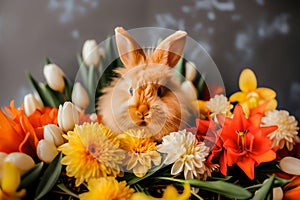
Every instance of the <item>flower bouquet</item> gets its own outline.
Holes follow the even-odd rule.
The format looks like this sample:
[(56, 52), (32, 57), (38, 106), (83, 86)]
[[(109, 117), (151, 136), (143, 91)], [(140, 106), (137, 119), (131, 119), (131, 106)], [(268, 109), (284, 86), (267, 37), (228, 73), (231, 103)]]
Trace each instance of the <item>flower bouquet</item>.
[(188, 58), (189, 53), (196, 53), (201, 58), (208, 55), (202, 51), (183, 51), (185, 44), (190, 45), (185, 32), (179, 31), (171, 34), (165, 39), (157, 39), (157, 48), (143, 49), (133, 37), (133, 32), (128, 32), (122, 28), (116, 28), (116, 37), (110, 37), (98, 46), (95, 40), (88, 40), (84, 43), (82, 53), (77, 55), (79, 70), (75, 80), (68, 79), (60, 67), (47, 58), (44, 67), (45, 82), (39, 82), (27, 72), (28, 79), (35, 91), (25, 96), (23, 104), (17, 109), (13, 101), (0, 112), (0, 199), (104, 199), (134, 200), (175, 199), (296, 199), (300, 191), (300, 141), (298, 135), (298, 122), (286, 110), (277, 110), (276, 93), (272, 89), (259, 87), (254, 72), (250, 69), (245, 69), (241, 72), (238, 83), (241, 91), (234, 93), (227, 98), (224, 94), (224, 86), (217, 81), (210, 81), (210, 71), (201, 70), (201, 65)]

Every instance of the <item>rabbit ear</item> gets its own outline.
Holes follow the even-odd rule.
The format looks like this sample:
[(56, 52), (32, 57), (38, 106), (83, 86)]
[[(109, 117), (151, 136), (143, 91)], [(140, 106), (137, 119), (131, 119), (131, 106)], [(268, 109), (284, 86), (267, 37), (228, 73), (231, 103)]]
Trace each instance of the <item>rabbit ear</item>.
[(116, 41), (118, 52), (120, 56), (121, 61), (122, 61), (126, 68), (131, 68), (143, 63), (145, 63), (146, 59), (146, 56), (143, 50), (137, 42), (132, 37), (128, 32), (121, 27), (116, 27), (118, 28), (115, 28)]
[(152, 56), (152, 62), (167, 65), (170, 67), (174, 67), (178, 62), (180, 59), (183, 52), (186, 40), (186, 35), (188, 34), (184, 31), (178, 31), (168, 37), (159, 44), (155, 50)]

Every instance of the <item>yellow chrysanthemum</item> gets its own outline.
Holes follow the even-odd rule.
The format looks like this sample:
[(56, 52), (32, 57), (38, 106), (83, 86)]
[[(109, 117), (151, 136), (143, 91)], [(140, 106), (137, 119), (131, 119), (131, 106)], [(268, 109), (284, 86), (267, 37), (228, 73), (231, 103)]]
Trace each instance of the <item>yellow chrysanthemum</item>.
[(121, 141), (120, 147), (126, 151), (127, 151), (127, 157), (125, 165), (127, 166), (126, 170), (132, 170), (135, 175), (139, 177), (143, 177), (148, 171), (151, 167), (151, 163), (153, 162), (153, 164), (157, 166), (161, 163), (161, 156), (156, 150), (156, 143), (146, 134), (145, 134), (144, 130), (131, 130), (119, 135), (119, 137)]
[(115, 177), (121, 174), (120, 166), (122, 163), (125, 156), (124, 152), (119, 147), (120, 142), (116, 136), (116, 134), (112, 133), (109, 128), (97, 123), (85, 123), (81, 126), (76, 125), (74, 131), (69, 131), (64, 137), (69, 141), (58, 148), (66, 155), (62, 158), (61, 163), (67, 165), (66, 169), (68, 177), (75, 177), (76, 179), (75, 185), (78, 186), (85, 181), (88, 181), (92, 178), (98, 178), (102, 177), (111, 176)]
[(267, 101), (269, 101), (268, 105), (266, 106), (265, 110), (274, 110), (277, 106), (277, 101), (275, 100), (276, 94), (272, 89), (266, 88), (257, 88), (257, 80), (255, 75), (253, 71), (249, 69), (244, 69), (240, 75), (239, 80), (239, 87), (241, 91), (235, 93), (230, 96), (229, 100), (232, 102), (238, 102), (242, 105), (243, 109), (247, 116), (249, 116), (250, 110)]
[(191, 195), (191, 189), (189, 184), (187, 183), (185, 183), (184, 188), (184, 190), (182, 194), (179, 194), (175, 187), (171, 185), (167, 186), (167, 187), (164, 192), (162, 198), (156, 198), (149, 196), (148, 196), (144, 193), (140, 192), (136, 193), (134, 193), (131, 199), (132, 200), (188, 200)]
[(125, 181), (119, 182), (114, 178), (112, 177), (106, 177), (108, 178), (91, 179), (88, 183), (88, 189), (89, 191), (85, 193), (79, 195), (80, 200), (96, 200), (94, 199), (101, 200), (127, 200), (131, 199), (132, 195), (135, 191), (127, 186)]
[(0, 199), (3, 200), (19, 200), (23, 198), (21, 197), (24, 197), (26, 193), (25, 189), (21, 189), (20, 191), (17, 191), (18, 188), (20, 183), (21, 177), (21, 173), (19, 169), (13, 164), (9, 162), (5, 162), (2, 166), (2, 177), (0, 191)]

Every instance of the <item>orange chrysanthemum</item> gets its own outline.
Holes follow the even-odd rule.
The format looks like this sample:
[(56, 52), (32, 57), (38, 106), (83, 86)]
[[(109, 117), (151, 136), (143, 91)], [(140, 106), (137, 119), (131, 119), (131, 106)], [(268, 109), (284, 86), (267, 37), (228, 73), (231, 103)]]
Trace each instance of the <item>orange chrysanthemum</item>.
[(57, 108), (45, 107), (41, 110), (37, 110), (32, 114), (30, 116), (26, 116), (22, 105), (20, 109), (16, 109), (14, 106), (14, 101), (11, 101), (10, 107), (6, 107), (6, 111), (11, 115), (9, 116), (4, 113), (4, 112), (0, 110), (0, 152), (4, 152), (8, 153), (15, 152), (22, 152), (27, 154), (33, 157), (33, 158), (37, 158), (36, 153), (36, 148), (39, 140), (43, 138), (43, 127), (48, 124), (57, 124)]

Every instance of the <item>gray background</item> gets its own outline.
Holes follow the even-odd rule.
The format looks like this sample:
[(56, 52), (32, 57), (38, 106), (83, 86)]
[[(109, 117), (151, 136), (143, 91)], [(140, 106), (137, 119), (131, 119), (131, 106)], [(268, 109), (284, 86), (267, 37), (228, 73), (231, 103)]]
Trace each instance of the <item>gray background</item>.
[(242, 69), (248, 67), (252, 68), (257, 74), (259, 85), (273, 88), (277, 92), (280, 109), (287, 109), (300, 120), (300, 80), (299, 76), (300, 58), (299, 48), (300, 42), (300, 3), (296, 0), (239, 0), (125, 0), (47, 0), (43, 1), (33, 0), (20, 1), (12, 0), (1, 0), (0, 6), (0, 107), (8, 105), (11, 99), (16, 99), (16, 104), (20, 105), (23, 100), (24, 95), (32, 90), (25, 76), (25, 70), (29, 71), (39, 80), (43, 80), (42, 72), (44, 60), (46, 56), (63, 68), (69, 78), (74, 79), (78, 68), (76, 57), (86, 39), (95, 39), (99, 42), (105, 40), (107, 35), (112, 35), (116, 26), (122, 26), (127, 29), (152, 26), (169, 28), (174, 30), (181, 29), (186, 30), (190, 37), (201, 43), (211, 56), (217, 65), (225, 83), (227, 95), (229, 95), (238, 89), (238, 76)]

